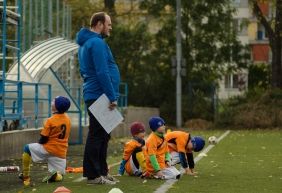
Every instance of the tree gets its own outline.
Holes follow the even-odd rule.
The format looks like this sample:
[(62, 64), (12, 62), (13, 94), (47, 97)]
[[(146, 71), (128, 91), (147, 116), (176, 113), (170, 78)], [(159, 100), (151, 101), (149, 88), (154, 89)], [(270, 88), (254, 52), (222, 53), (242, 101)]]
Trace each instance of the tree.
[[(230, 6), (230, 0), (186, 0), (182, 2), (182, 53), (187, 62), (187, 76), (182, 78), (183, 86), (183, 111), (184, 120), (188, 118), (187, 111), (189, 107), (184, 105), (188, 103), (186, 95), (188, 94), (188, 83), (194, 83), (213, 84), (227, 72), (233, 72), (239, 69), (247, 67), (246, 59), (249, 55), (241, 44), (237, 38), (236, 30), (232, 28), (233, 19), (232, 15), (235, 9)], [(162, 66), (161, 70), (166, 71), (170, 69), (171, 57), (175, 55), (175, 23), (176, 25), (175, 16), (176, 5), (175, 1), (163, 0), (149, 1), (151, 0), (144, 0), (141, 4), (141, 9), (148, 10), (149, 14), (159, 19), (160, 30), (156, 33), (155, 40), (156, 38), (153, 54), (158, 56), (156, 63)], [(174, 78), (169, 78), (163, 81), (164, 85), (170, 85), (168, 96), (165, 100), (159, 102), (160, 107), (165, 106), (169, 108), (162, 112), (165, 116), (169, 116), (174, 120), (171, 116), (171, 112), (175, 112), (175, 107), (174, 103), (175, 99), (175, 82)], [(166, 77), (171, 76), (167, 72)], [(167, 80), (173, 82), (168, 84)]]
[[(264, 27), (268, 35), (269, 39), (270, 47), (272, 52), (272, 56), (271, 65), (272, 73), (271, 84), (273, 88), (282, 88), (282, 60), (281, 56), (282, 52), (282, 0), (272, 0), (274, 1), (266, 0), (251, 0), (251, 4), (253, 9), (253, 11), (257, 18), (261, 23)], [(259, 3), (268, 3), (273, 5), (275, 16), (272, 18), (268, 19), (263, 13), (259, 5)]]
[[(228, 68), (236, 69), (246, 67), (246, 64), (243, 59), (248, 56), (243, 51), (243, 47), (240, 43), (237, 38), (236, 30), (231, 27), (233, 20), (232, 13), (234, 13), (234, 8), (230, 7), (230, 0), (187, 0), (182, 2), (182, 24), (183, 54), (187, 61), (189, 69), (188, 74), (195, 70), (208, 70), (217, 74), (220, 73), (225, 72), (226, 68), (226, 64), (231, 64)], [(171, 39), (169, 47), (170, 47), (169, 57), (175, 54), (175, 18), (170, 16), (175, 16), (175, 1), (161, 0), (156, 0), (155, 3), (148, 0), (144, 0), (142, 6), (148, 9), (152, 15), (159, 16), (168, 6), (173, 9), (173, 11), (157, 35), (158, 38), (161, 33), (165, 35)], [(168, 25), (170, 29), (167, 29)]]
[[(131, 20), (128, 20), (128, 15), (119, 15), (120, 7), (116, 6), (117, 15), (120, 20), (113, 21), (113, 35), (107, 40), (112, 50), (121, 72), (122, 80), (128, 83), (129, 89), (129, 104), (139, 106), (159, 107), (162, 115), (168, 122), (173, 123), (175, 119), (175, 77), (171, 76), (171, 57), (175, 55), (175, 1), (167, 0), (144, 0), (139, 3), (143, 10), (136, 14), (129, 12)], [(188, 66), (187, 75), (183, 80), (183, 92), (184, 120), (187, 119), (188, 114), (186, 113), (188, 104), (187, 92), (188, 82), (204, 82), (205, 85), (218, 79), (225, 70), (233, 70), (238, 67), (244, 67), (244, 63), (242, 59), (243, 55), (241, 51), (242, 47), (236, 38), (236, 32), (230, 26), (232, 19), (233, 10), (229, 5), (229, 0), (183, 0), (182, 19), (183, 28), (182, 32), (183, 36), (183, 56), (186, 58)], [(73, 10), (77, 16), (73, 16), (73, 23), (78, 29), (82, 22), (88, 24), (90, 16), (86, 14), (92, 14), (95, 9), (90, 11), (84, 11), (84, 7), (92, 7), (83, 0), (79, 4), (77, 0), (68, 0), (73, 2)], [(99, 10), (103, 9), (104, 1), (99, 1)], [(131, 22), (133, 19), (138, 22)]]
[(120, 69), (122, 81), (128, 83), (129, 91), (128, 99), (130, 105), (141, 106), (148, 106), (155, 107), (159, 105), (159, 101), (165, 97), (165, 89), (161, 89), (162, 81), (163, 77), (169, 77), (163, 73), (163, 71), (156, 61), (157, 56), (152, 52), (153, 37), (148, 31), (146, 23), (141, 22), (133, 26), (120, 24), (116, 25), (113, 29), (113, 35), (109, 37), (108, 41)]
[(114, 13), (115, 15), (115, 1), (117, 0), (104, 0), (104, 3), (105, 9), (109, 11), (109, 14), (113, 15)]
[(71, 34), (72, 38), (75, 38), (76, 33), (80, 30), (81, 27), (89, 27), (90, 25), (90, 19), (93, 13), (100, 11), (103, 6), (103, 4), (101, 0), (97, 1), (81, 0), (67, 0), (67, 3), (71, 6), (72, 10), (72, 32)]

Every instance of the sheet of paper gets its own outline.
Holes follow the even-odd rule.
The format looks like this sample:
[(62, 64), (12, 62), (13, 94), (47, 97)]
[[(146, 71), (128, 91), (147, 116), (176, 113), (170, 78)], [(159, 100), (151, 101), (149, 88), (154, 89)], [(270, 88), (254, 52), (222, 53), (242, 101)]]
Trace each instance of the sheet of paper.
[(94, 115), (98, 122), (100, 123), (107, 133), (109, 133), (124, 120), (120, 112), (115, 108), (114, 110), (110, 110), (109, 107), (110, 102), (108, 98), (105, 94), (102, 94), (89, 108), (90, 112)]

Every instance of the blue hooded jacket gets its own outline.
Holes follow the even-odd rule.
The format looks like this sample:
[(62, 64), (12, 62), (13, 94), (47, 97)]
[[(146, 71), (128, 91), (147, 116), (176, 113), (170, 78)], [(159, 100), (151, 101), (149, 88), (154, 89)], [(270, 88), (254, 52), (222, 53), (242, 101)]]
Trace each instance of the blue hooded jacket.
[(82, 28), (77, 34), (76, 40), (79, 45), (78, 56), (79, 61), (80, 65), (80, 72), (82, 77), (84, 81), (83, 88), (84, 101), (95, 100), (104, 93), (105, 93), (111, 102), (118, 100), (119, 94), (120, 73), (117, 64), (116, 64), (111, 51), (109, 47), (100, 34), (93, 32), (88, 29)]

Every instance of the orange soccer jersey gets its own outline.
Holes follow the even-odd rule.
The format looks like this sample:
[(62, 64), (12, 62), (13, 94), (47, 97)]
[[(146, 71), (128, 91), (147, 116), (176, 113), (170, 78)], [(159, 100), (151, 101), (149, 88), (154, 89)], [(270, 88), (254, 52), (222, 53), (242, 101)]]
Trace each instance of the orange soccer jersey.
[(144, 148), (143, 149), (142, 146), (142, 144), (141, 144), (137, 141), (133, 139), (129, 141), (125, 144), (124, 149), (123, 155), (123, 159), (127, 161), (125, 167), (126, 172), (130, 174), (132, 173), (131, 169), (130, 162), (128, 161), (133, 153), (136, 149), (136, 148), (142, 148), (142, 153), (145, 153)]
[(152, 132), (146, 141), (146, 161), (147, 171), (150, 172), (154, 172), (154, 169), (150, 161), (150, 156), (152, 155), (156, 155), (157, 160), (160, 167), (160, 169), (162, 169), (166, 168), (165, 159), (165, 155), (168, 151), (168, 145), (166, 139), (158, 136), (154, 133)]
[(168, 144), (170, 153), (171, 152), (174, 151), (179, 152), (186, 153), (186, 148), (188, 141), (190, 137), (190, 134), (182, 131), (173, 131), (168, 133), (167, 133), (165, 137), (169, 145)]
[(54, 114), (54, 115), (47, 119), (41, 132), (41, 135), (48, 137), (48, 139), (47, 143), (43, 144), (43, 145), (47, 152), (58, 157), (62, 158), (66, 158), (67, 151), (68, 145), (68, 140), (70, 133), (70, 126), (71, 128), (70, 118), (65, 114)]

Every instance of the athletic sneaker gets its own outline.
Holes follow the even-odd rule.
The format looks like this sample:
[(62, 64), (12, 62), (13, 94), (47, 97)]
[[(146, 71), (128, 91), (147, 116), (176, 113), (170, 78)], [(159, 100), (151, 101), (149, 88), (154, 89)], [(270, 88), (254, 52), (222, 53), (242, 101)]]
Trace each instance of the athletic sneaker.
[(51, 173), (42, 179), (43, 184), (44, 183), (55, 182), (56, 176), (57, 176), (57, 172), (56, 171), (52, 171)]
[(30, 186), (31, 182), (31, 180), (29, 176), (23, 176), (23, 173), (20, 173), (18, 177), (19, 177), (19, 180), (20, 178), (23, 182), (23, 185), (26, 186)]
[(101, 176), (99, 177), (98, 177), (94, 179), (89, 179), (87, 180), (87, 184), (103, 184), (114, 185), (117, 183), (113, 181), (111, 181), (102, 176)]
[(180, 179), (181, 175), (182, 174), (178, 174), (176, 177), (176, 179)]
[(120, 181), (112, 176), (113, 175), (108, 174), (107, 176), (102, 176), (106, 179), (114, 182), (118, 182)]
[(138, 177), (142, 176), (142, 172), (138, 170), (139, 171), (134, 172), (134, 176), (138, 176)]

